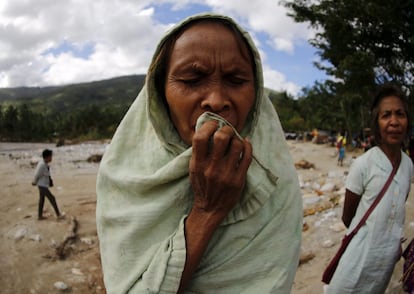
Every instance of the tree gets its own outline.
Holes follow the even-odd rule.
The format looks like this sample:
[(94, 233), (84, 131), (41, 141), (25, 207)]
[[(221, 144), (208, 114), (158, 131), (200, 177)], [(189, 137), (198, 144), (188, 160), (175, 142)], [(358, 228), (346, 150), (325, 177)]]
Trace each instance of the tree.
[(17, 139), (16, 138), (16, 133), (18, 122), (18, 113), (17, 109), (13, 105), (9, 105), (6, 110), (4, 115), (3, 122), (4, 133), (4, 137), (13, 140)]
[(33, 136), (34, 126), (35, 122), (34, 122), (32, 113), (29, 108), (27, 104), (23, 104), (18, 107), (18, 117), (17, 130), (16, 134), (18, 137), (17, 139), (25, 141), (29, 141), (31, 140)]
[[(394, 81), (401, 85), (407, 92), (413, 105), (414, 95), (414, 55), (410, 52), (414, 52), (414, 0), (398, 0), (394, 1), (376, 0), (293, 0), (283, 2), (290, 10), (290, 16), (298, 22), (308, 22), (317, 32), (314, 38), (309, 41), (316, 49), (322, 61), (314, 63), (317, 67), (333, 77), (333, 81), (327, 81), (322, 87), (332, 90), (331, 99), (335, 99), (343, 112), (344, 122), (349, 129), (364, 125), (370, 99), (376, 85), (388, 81)], [(321, 85), (315, 87), (320, 89)]]

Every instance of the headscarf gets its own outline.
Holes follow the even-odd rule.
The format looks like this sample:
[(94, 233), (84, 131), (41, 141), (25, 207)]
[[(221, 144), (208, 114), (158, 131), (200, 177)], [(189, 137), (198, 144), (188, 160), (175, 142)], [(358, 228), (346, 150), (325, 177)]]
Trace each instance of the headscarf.
[[(97, 181), (97, 225), (105, 285), (109, 293), (175, 293), (179, 285), (186, 258), (184, 221), (192, 206), (193, 198), (189, 177), (189, 165), (192, 149), (181, 140), (169, 116), (163, 94), (157, 86), (154, 75), (159, 64), (158, 55), (165, 42), (186, 24), (203, 19), (226, 21), (239, 31), (252, 52), (255, 66), (256, 99), (241, 135), (248, 136), (252, 144), (254, 158), (248, 170), (246, 184), (241, 200), (228, 215), (216, 231), (198, 268), (186, 290), (205, 293), (249, 293), (249, 289), (260, 289), (267, 293), (278, 291), (289, 293), (298, 261), (302, 221), (302, 205), (298, 181), (278, 117), (263, 87), (263, 75), (259, 53), (247, 32), (228, 17), (214, 14), (200, 14), (189, 18), (172, 28), (160, 42), (153, 57), (145, 85), (121, 122), (101, 161)], [(270, 251), (264, 254), (267, 247)]]

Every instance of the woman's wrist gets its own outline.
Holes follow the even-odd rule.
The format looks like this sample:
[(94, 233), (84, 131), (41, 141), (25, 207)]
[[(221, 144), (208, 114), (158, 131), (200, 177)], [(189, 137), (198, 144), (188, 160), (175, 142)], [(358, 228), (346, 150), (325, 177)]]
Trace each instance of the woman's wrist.
[(193, 230), (204, 234), (213, 233), (223, 220), (225, 216), (221, 213), (219, 213), (212, 211), (205, 211), (201, 209), (193, 207), (191, 211), (186, 220), (186, 226), (189, 230)]

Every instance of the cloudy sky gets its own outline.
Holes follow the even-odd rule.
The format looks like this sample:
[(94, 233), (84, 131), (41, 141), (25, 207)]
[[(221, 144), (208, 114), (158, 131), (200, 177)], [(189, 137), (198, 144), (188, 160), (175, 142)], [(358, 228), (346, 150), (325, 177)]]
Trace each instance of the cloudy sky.
[(98, 0), (92, 1), (76, 0), (0, 0), (0, 87), (37, 86), (58, 85), (99, 80), (118, 76), (134, 74), (145, 74), (157, 42), (168, 28), (186, 16), (196, 13), (210, 11), (229, 15), (250, 32), (261, 52), (265, 77), (265, 85), (276, 90), (285, 90), (296, 96), (303, 87), (312, 86), (316, 80), (322, 81), (327, 77), (313, 66), (313, 62), (318, 58), (308, 41), (313, 33), (305, 24), (295, 24), (291, 18), (286, 16), (286, 9), (278, 4), (280, 0), (243, 0), (235, 1), (213, 0), (196, 1), (176, 0), (171, 1), (163, 0)]

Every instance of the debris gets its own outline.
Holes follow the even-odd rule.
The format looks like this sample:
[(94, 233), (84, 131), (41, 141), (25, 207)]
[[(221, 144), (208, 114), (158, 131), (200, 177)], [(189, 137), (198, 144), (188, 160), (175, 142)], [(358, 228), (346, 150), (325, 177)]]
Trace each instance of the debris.
[(87, 162), (100, 162), (102, 158), (103, 155), (101, 154), (96, 154), (92, 155), (87, 158)]
[(332, 202), (328, 201), (321, 201), (310, 207), (306, 208), (303, 209), (303, 215), (305, 216), (312, 215), (318, 212), (322, 212), (323, 211), (334, 207), (335, 206)]
[(64, 239), (61, 244), (57, 246), (55, 250), (56, 254), (60, 259), (64, 259), (66, 256), (66, 247), (69, 243), (77, 238), (77, 231), (78, 223), (75, 217), (72, 217), (71, 220), (71, 224), (70, 228), (67, 233)]
[(312, 252), (308, 252), (304, 253), (301, 253), (299, 263), (299, 265), (301, 265), (308, 262), (314, 258), (315, 258), (315, 254)]
[(315, 167), (315, 165), (314, 164), (302, 159), (302, 160), (299, 161), (295, 163), (295, 167), (297, 168), (306, 169), (314, 169)]
[(43, 239), (42, 238), (40, 234), (34, 234), (28, 237), (30, 238), (28, 239), (39, 242)]

